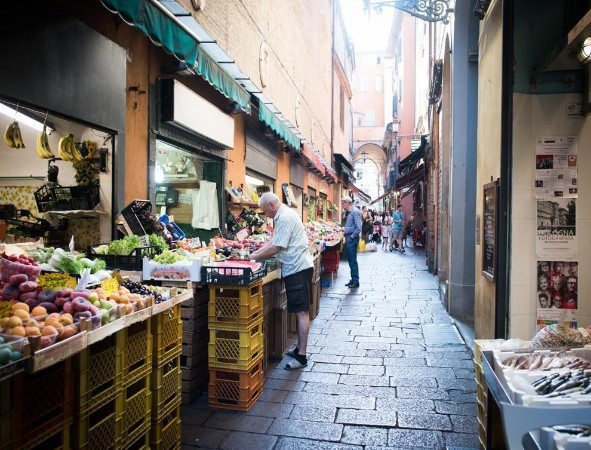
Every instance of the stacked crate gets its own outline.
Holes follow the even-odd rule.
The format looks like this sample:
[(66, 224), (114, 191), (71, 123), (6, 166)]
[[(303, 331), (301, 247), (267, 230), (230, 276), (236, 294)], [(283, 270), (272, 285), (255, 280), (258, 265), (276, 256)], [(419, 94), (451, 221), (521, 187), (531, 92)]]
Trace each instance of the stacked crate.
[(151, 394), (152, 400), (150, 440), (151, 449), (166, 450), (180, 448), (181, 442), (181, 423), (180, 416), (181, 394), (181, 370), (180, 361), (182, 350), (182, 341), (183, 325), (181, 317), (181, 305), (177, 304), (171, 308), (151, 318), (152, 338), (153, 342), (152, 349), (152, 371), (150, 377)]
[(208, 398), (211, 406), (227, 409), (246, 411), (256, 402), (263, 392), (263, 291), (262, 279), (247, 285), (209, 285), (209, 294), (208, 317), (210, 337), (208, 347), (209, 375)]
[(337, 272), (340, 264), (340, 252), (333, 250), (325, 250), (322, 254), (322, 262), (323, 272), (333, 274)]
[(97, 448), (115, 449), (121, 447), (124, 442), (123, 429), (122, 425), (124, 413), (121, 409), (121, 400), (124, 370), (123, 362), (124, 356), (124, 330), (112, 334), (88, 346), (79, 353), (73, 357), (74, 389), (74, 420), (71, 439), (72, 447), (76, 449)]
[(209, 292), (207, 288), (194, 287), (192, 299), (182, 304), (181, 311), (181, 316), (183, 324), (182, 350), (181, 359), (182, 381), (182, 404), (191, 404), (205, 388), (208, 374), (207, 348), (208, 342), (208, 306)]

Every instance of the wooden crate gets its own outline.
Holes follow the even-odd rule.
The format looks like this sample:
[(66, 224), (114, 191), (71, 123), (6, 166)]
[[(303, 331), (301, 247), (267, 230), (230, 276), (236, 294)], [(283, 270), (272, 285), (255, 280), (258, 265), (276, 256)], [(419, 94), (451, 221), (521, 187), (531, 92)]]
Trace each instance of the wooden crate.
[(207, 316), (208, 310), (208, 306), (207, 302), (202, 304), (193, 306), (187, 306), (183, 305), (181, 309), (181, 315), (182, 319), (198, 319), (204, 316)]
[(199, 352), (193, 355), (181, 355), (181, 367), (190, 369), (190, 368), (202, 366), (207, 367), (207, 354), (208, 350), (207, 347)]
[(194, 319), (182, 318), (183, 333), (188, 332), (194, 332), (204, 328), (208, 328), (208, 320), (207, 315)]
[(273, 332), (272, 330), (273, 338), (269, 356), (271, 360), (280, 360), (284, 355), (287, 349), (287, 325), (288, 317), (286, 304), (283, 308), (275, 308), (273, 311)]
[(267, 315), (272, 309), (274, 305), (274, 290), (275, 292), (274, 286), (275, 282), (271, 282), (264, 285), (262, 290), (263, 298), (263, 315)]

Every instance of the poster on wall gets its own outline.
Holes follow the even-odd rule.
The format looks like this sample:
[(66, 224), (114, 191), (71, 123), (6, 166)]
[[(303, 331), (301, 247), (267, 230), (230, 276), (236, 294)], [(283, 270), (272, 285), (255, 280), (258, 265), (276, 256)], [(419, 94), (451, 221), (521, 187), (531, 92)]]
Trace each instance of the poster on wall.
[(536, 198), (557, 198), (561, 197), (570, 198), (574, 198), (578, 197), (577, 177), (577, 148), (576, 137), (572, 136), (550, 136), (536, 138), (535, 159), (535, 190)]
[(565, 198), (553, 198), (549, 199), (538, 199), (536, 217), (537, 221), (536, 240), (536, 244), (535, 249), (537, 258), (544, 259), (549, 259), (572, 258), (576, 256), (577, 252), (576, 219), (576, 200)]
[(537, 315), (536, 324), (538, 330), (547, 325), (557, 323), (561, 321), (574, 328), (578, 327), (576, 316), (578, 308), (578, 262), (574, 261), (537, 261), (537, 286), (536, 295)]

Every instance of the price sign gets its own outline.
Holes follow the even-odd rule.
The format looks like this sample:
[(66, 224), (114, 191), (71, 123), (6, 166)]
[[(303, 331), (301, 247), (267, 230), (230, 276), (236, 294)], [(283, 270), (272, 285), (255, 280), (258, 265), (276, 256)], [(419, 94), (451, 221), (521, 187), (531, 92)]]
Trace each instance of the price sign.
[(53, 290), (57, 290), (65, 288), (69, 288), (73, 289), (76, 287), (77, 283), (76, 279), (68, 274), (58, 273), (49, 273), (38, 276), (38, 285), (45, 290), (51, 289)]
[(104, 291), (107, 296), (113, 293), (117, 293), (119, 289), (119, 282), (114, 278), (110, 278), (103, 280), (101, 283), (101, 287)]

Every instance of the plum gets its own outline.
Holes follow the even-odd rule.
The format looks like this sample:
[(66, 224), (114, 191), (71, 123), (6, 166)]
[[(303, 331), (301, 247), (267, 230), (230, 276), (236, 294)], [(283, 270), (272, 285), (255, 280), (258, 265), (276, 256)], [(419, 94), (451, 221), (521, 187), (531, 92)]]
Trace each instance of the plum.
[(57, 291), (56, 296), (59, 297), (67, 297), (67, 298), (71, 297), (72, 291), (72, 289), (70, 288), (65, 288)]
[(62, 310), (66, 313), (70, 313), (70, 314), (74, 313), (74, 311), (73, 306), (71, 301), (66, 301), (62, 306)]
[(5, 300), (19, 300), (21, 293), (19, 289), (16, 285), (9, 284), (4, 287), (2, 295), (2, 299)]
[(20, 298), (23, 302), (29, 299), (37, 299), (38, 293), (37, 291), (31, 291), (33, 292), (22, 293)]
[(16, 275), (12, 275), (9, 280), (10, 284), (18, 285), (20, 284), (28, 281), (28, 276), (24, 274), (14, 274)]
[(28, 305), (30, 310), (31, 310), (37, 306), (38, 306), (39, 302), (34, 298), (29, 298), (23, 302)]
[(66, 297), (57, 297), (54, 302), (55, 305), (59, 308), (63, 308), (63, 305), (68, 302), (70, 302), (70, 299)]
[(18, 289), (22, 292), (31, 292), (36, 290), (38, 286), (36, 282), (32, 281), (28, 281), (23, 283), (19, 284)]
[(92, 305), (88, 300), (82, 297), (79, 296), (74, 298), (72, 302), (72, 306), (75, 312), (85, 312), (89, 310)]
[(74, 298), (79, 297), (83, 297), (84, 299), (88, 299), (90, 295), (90, 292), (85, 290), (86, 291), (75, 291), (71, 292), (71, 297)]
[(56, 298), (56, 294), (54, 290), (49, 289), (43, 291), (39, 293), (37, 299), (41, 302), (49, 302), (53, 303)]
[(38, 306), (44, 307), (49, 314), (58, 312), (58, 308), (57, 307), (54, 303), (50, 302), (40, 302)]
[(93, 305), (91, 305), (89, 309), (89, 311), (92, 315), (93, 316), (97, 315), (99, 312), (99, 308)]

